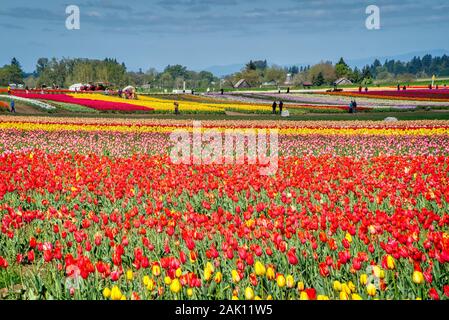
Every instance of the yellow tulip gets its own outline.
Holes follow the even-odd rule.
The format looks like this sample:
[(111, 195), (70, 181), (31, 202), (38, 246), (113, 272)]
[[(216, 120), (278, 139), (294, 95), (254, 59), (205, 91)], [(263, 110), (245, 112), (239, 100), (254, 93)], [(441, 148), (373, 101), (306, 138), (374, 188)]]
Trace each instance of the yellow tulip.
[(206, 269), (208, 269), (213, 273), (215, 270), (213, 265), (211, 264), (213, 263), (207, 262), (206, 265)]
[(318, 295), (317, 298), (317, 300), (321, 300), (319, 301), (324, 300), (329, 300), (329, 297), (325, 295)]
[(178, 278), (180, 278), (182, 274), (182, 270), (183, 269), (179, 268), (175, 271), (175, 276)]
[(192, 295), (193, 297), (193, 289), (192, 288), (188, 288), (187, 291), (187, 296), (191, 297)]
[(171, 292), (175, 293), (175, 294), (180, 292), (182, 287), (180, 281), (177, 279), (175, 279), (171, 282), (170, 287)]
[(122, 298), (122, 294), (120, 290), (117, 286), (114, 286), (111, 291), (111, 299), (114, 300), (120, 300)]
[(222, 274), (221, 272), (217, 272), (215, 275), (214, 280), (217, 284), (221, 282), (222, 280)]
[(288, 275), (286, 278), (286, 284), (288, 288), (293, 288), (295, 285), (295, 281), (292, 275)]
[(341, 291), (346, 293), (347, 295), (351, 294), (351, 291), (349, 287), (346, 283), (343, 283), (341, 287)]
[(388, 269), (392, 270), (395, 269), (395, 262), (394, 258), (390, 255), (388, 255), (386, 260)]
[(153, 265), (152, 270), (152, 274), (157, 277), (158, 276), (161, 274), (161, 270), (159, 265)]
[(128, 281), (132, 281), (134, 278), (133, 271), (129, 269), (130, 270), (127, 270), (126, 274), (126, 278)]
[(414, 271), (413, 274), (412, 279), (415, 284), (422, 284), (424, 281), (424, 277), (422, 272), (418, 271)]
[(273, 300), (273, 297), (270, 295), (268, 295), (266, 300)]
[(362, 285), (366, 285), (368, 280), (368, 278), (367, 274), (362, 274), (360, 277), (360, 282)]
[(303, 282), (301, 281), (299, 281), (297, 285), (297, 289), (301, 292), (302, 291), (304, 291), (305, 287)]
[(172, 283), (172, 279), (168, 276), (164, 277), (164, 282), (166, 285), (170, 285)]
[(300, 294), (300, 298), (298, 299), (303, 300), (309, 300), (307, 293), (304, 291), (303, 290)]
[(119, 300), (124, 300), (122, 301), (127, 300), (126, 296), (122, 295), (121, 299)]
[(232, 298), (232, 300), (239, 300), (239, 298), (237, 296), (233, 295)]
[(351, 295), (352, 300), (363, 300), (361, 296), (355, 293), (353, 295), (352, 293), (352, 297)]
[(104, 287), (103, 294), (104, 298), (109, 299), (111, 296), (111, 291), (107, 286), (105, 289)]
[(376, 285), (369, 283), (366, 289), (366, 290), (369, 296), (370, 296), (374, 297), (376, 294), (377, 290), (375, 286)]
[(235, 269), (231, 271), (232, 280), (235, 284), (236, 283), (240, 282), (241, 279), (239, 273), (238, 274), (237, 269), (236, 271)]
[(341, 285), (340, 281), (334, 281), (333, 284), (333, 289), (338, 292), (342, 291), (342, 283)]
[(144, 276), (142, 282), (143, 280), (143, 283), (145, 286), (149, 286), (148, 285), (150, 281), (151, 280), (149, 276)]
[(345, 291), (341, 291), (339, 297), (340, 295), (340, 300), (349, 300), (349, 296)]
[(204, 270), (204, 278), (207, 282), (208, 281), (212, 278), (212, 270), (206, 267)]
[(352, 236), (348, 233), (346, 233), (345, 238), (349, 243), (352, 243)]
[(373, 265), (373, 271), (374, 275), (376, 278), (380, 278), (381, 274), (381, 268), (379, 266), (375, 265), (374, 267)]
[(255, 295), (253, 289), (249, 287), (248, 286), (245, 290), (245, 296), (246, 300), (253, 300)]
[(274, 280), (275, 278), (275, 273), (273, 268), (272, 267), (268, 267), (266, 271), (266, 276), (268, 280)]
[(283, 288), (286, 284), (286, 280), (284, 276), (282, 275), (278, 275), (277, 279), (277, 283), (278, 287)]
[(264, 265), (259, 261), (258, 260), (255, 264), (255, 272), (257, 276), (264, 276), (266, 273), (266, 269)]
[(353, 282), (351, 281), (349, 281), (348, 284), (348, 288), (349, 288), (351, 292), (355, 292), (356, 290), (356, 288)]
[(257, 301), (262, 300), (262, 298), (258, 296), (254, 296), (256, 297), (253, 299)]
[(146, 286), (149, 291), (150, 291), (154, 290), (155, 286), (155, 283), (153, 279), (150, 279), (148, 282), (148, 284)]

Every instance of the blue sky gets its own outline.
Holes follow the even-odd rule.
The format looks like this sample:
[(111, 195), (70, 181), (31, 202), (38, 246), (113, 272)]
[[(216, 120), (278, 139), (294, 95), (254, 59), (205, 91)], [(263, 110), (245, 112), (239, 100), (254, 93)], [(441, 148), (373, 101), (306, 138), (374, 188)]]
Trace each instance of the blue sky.
[[(154, 68), (160, 69), (169, 64), (179, 63), (194, 69), (200, 69), (215, 65), (242, 63), (250, 59), (266, 58), (269, 62), (283, 65), (324, 60), (334, 60), (341, 56), (351, 59), (402, 54), (409, 52), (439, 49), (449, 49), (449, 2), (445, 0), (403, 0), (399, 1), (377, 0), (204, 0), (147, 0), (127, 1), (105, 0), (41, 0), (37, 1), (21, 0), (0, 0), (0, 29), (4, 40), (0, 50), (0, 64), (8, 63), (13, 56), (17, 57), (27, 71), (33, 71), (38, 57), (76, 57), (97, 58), (114, 57), (126, 63), (130, 70)], [(365, 10), (370, 3), (379, 6), (381, 13), (381, 30), (368, 30), (365, 26), (366, 15)], [(81, 30), (66, 30), (65, 25), (66, 16), (65, 9), (69, 5), (78, 5), (81, 11)]]

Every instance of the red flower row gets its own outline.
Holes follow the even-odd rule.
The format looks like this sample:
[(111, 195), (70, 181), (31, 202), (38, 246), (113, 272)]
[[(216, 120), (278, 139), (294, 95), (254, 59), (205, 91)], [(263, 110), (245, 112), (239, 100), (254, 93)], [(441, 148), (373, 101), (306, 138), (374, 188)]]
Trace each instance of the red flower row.
[(75, 104), (85, 106), (94, 109), (102, 111), (150, 111), (155, 110), (150, 108), (126, 103), (116, 102), (101, 101), (86, 99), (82, 99), (63, 94), (23, 94), (14, 92), (14, 95), (20, 97), (32, 99), (45, 100), (60, 102), (64, 103)]

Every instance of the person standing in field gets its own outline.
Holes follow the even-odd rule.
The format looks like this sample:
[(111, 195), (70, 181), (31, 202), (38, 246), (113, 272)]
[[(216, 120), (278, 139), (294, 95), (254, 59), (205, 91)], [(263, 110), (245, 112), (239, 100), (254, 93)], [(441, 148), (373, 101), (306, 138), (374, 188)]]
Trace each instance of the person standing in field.
[(12, 99), (10, 105), (11, 109), (11, 113), (16, 113), (15, 106), (15, 101), (13, 100)]
[(272, 114), (276, 114), (276, 112), (277, 104), (275, 100), (272, 105)]
[(283, 101), (280, 101), (279, 104), (280, 113), (282, 116), (283, 105)]
[(179, 106), (178, 102), (175, 101), (174, 104), (174, 111), (175, 115), (178, 115), (179, 113)]
[(7, 90), (8, 95), (11, 95), (11, 87), (9, 86), (8, 85)]

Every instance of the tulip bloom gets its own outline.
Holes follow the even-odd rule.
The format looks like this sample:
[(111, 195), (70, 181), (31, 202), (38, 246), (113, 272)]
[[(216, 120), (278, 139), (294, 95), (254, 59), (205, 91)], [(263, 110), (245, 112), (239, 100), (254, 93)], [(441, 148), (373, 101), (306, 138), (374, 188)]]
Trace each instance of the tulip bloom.
[(215, 275), (214, 280), (218, 285), (222, 280), (222, 274), (221, 272), (217, 272)]
[(253, 289), (249, 287), (248, 286), (245, 290), (245, 296), (246, 300), (253, 300), (255, 295)]
[(111, 296), (111, 290), (107, 287), (105, 287), (103, 291), (103, 297), (107, 299), (109, 299)]
[(275, 278), (275, 273), (273, 268), (272, 267), (268, 267), (267, 269), (266, 276), (268, 280), (274, 280)]
[(278, 287), (283, 288), (286, 284), (286, 280), (284, 276), (282, 275), (278, 275), (276, 279)]
[(341, 285), (340, 281), (334, 281), (333, 284), (333, 289), (338, 292), (342, 291), (342, 283)]
[(366, 288), (367, 294), (372, 297), (374, 297), (376, 294), (377, 290), (375, 286), (375, 285), (370, 283)]
[(236, 283), (240, 282), (241, 279), (239, 273), (238, 274), (237, 270), (232, 270), (231, 273), (232, 280), (235, 284)]
[(180, 292), (182, 288), (182, 286), (179, 280), (177, 279), (175, 279), (171, 282), (170, 287), (170, 291), (176, 294)]
[(286, 278), (286, 286), (289, 288), (293, 288), (295, 285), (295, 281), (292, 275), (288, 275)]
[(360, 277), (360, 284), (365, 285), (367, 284), (368, 278), (367, 274), (362, 274)]
[(255, 264), (254, 269), (255, 267), (255, 272), (257, 276), (264, 276), (266, 272), (266, 269), (264, 265), (259, 261), (258, 260)]
[(114, 286), (111, 291), (110, 295), (112, 300), (121, 300), (123, 296), (120, 290), (117, 286)]
[(413, 282), (416, 284), (422, 284), (424, 281), (424, 277), (422, 272), (418, 271), (414, 271), (412, 277)]

